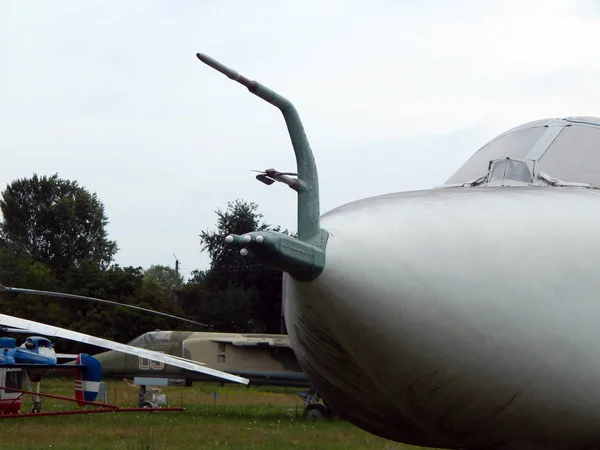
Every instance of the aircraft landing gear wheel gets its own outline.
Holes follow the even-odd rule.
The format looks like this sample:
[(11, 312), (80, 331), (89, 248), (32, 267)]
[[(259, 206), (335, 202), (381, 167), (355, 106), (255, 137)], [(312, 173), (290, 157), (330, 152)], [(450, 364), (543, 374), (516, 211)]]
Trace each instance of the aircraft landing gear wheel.
[(325, 405), (319, 404), (311, 404), (306, 407), (304, 411), (304, 415), (306, 419), (311, 420), (315, 420), (328, 419), (330, 414), (328, 409)]
[(41, 402), (35, 402), (31, 408), (31, 413), (40, 413), (41, 411)]
[(154, 402), (148, 401), (144, 401), (138, 406), (141, 408), (156, 408), (157, 406)]

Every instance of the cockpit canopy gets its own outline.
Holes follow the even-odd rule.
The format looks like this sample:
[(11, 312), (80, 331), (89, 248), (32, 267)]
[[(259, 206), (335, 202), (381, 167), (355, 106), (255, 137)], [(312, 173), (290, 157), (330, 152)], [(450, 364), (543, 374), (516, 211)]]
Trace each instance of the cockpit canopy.
[(148, 332), (135, 338), (128, 343), (128, 345), (137, 347), (142, 346), (149, 344), (164, 342), (169, 342), (171, 338), (173, 331), (151, 331), (153, 332)]
[(562, 119), (547, 119), (527, 123), (501, 134), (478, 150), (444, 185), (445, 187), (456, 186), (489, 185), (556, 185), (600, 187), (600, 118), (590, 117), (573, 117)]
[(27, 338), (22, 346), (28, 349), (51, 348), (53, 348), (52, 344), (49, 339), (43, 337), (33, 336)]

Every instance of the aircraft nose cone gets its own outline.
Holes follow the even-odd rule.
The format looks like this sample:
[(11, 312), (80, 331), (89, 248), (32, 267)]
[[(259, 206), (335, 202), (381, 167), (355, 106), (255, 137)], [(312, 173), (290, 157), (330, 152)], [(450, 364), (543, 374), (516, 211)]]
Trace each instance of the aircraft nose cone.
[[(589, 400), (557, 369), (577, 366), (578, 379), (593, 390), (596, 363), (578, 353), (574, 336), (588, 336), (585, 342), (600, 354), (597, 327), (570, 302), (593, 303), (600, 284), (592, 261), (600, 250), (600, 215), (588, 212), (600, 199), (596, 192), (537, 188), (471, 188), (458, 190), (442, 189), (382, 197), (347, 205), (323, 216), (322, 227), (330, 232), (324, 272), (313, 282), (305, 283), (286, 277), (284, 312), (290, 337), (302, 366), (325, 399), (350, 420), (364, 428), (406, 443), (431, 446), (447, 446), (454, 440), (457, 446), (465, 446), (466, 433), (474, 446), (478, 439), (502, 439), (508, 436), (550, 433), (540, 413), (552, 410), (547, 404), (532, 405), (532, 399), (549, 399), (569, 410), (593, 408)], [(524, 397), (524, 392), (531, 392), (532, 380), (536, 380), (536, 397)], [(557, 375), (554, 383), (540, 377), (540, 373)], [(569, 291), (569, 303), (557, 293)], [(561, 264), (548, 264), (560, 254)], [(578, 274), (574, 277), (565, 277), (565, 270)], [(560, 364), (550, 358), (558, 353)]]

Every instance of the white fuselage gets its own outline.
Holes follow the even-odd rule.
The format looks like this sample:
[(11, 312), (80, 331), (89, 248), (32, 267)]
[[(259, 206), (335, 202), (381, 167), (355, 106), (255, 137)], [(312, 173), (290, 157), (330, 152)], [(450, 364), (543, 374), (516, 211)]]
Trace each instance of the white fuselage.
[(320, 226), (329, 232), (324, 272), (313, 282), (297, 282), (285, 274), (284, 299), (285, 317), (292, 345), (304, 370), (328, 404), (347, 419), (370, 432), (402, 442), (435, 447), (482, 449), (582, 449), (600, 445), (600, 269), (600, 192), (591, 189), (544, 187), (475, 187), (436, 189), (387, 195), (351, 203), (323, 215)]

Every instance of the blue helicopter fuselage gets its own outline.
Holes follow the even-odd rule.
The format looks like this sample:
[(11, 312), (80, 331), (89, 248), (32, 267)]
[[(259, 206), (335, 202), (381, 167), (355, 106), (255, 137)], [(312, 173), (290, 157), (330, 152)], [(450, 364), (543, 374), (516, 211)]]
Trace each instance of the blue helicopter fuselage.
[(42, 364), (55, 365), (57, 361), (56, 355), (49, 340), (43, 337), (32, 336), (27, 338), (21, 346), (17, 347), (15, 338), (0, 338), (0, 365), (23, 364)]

